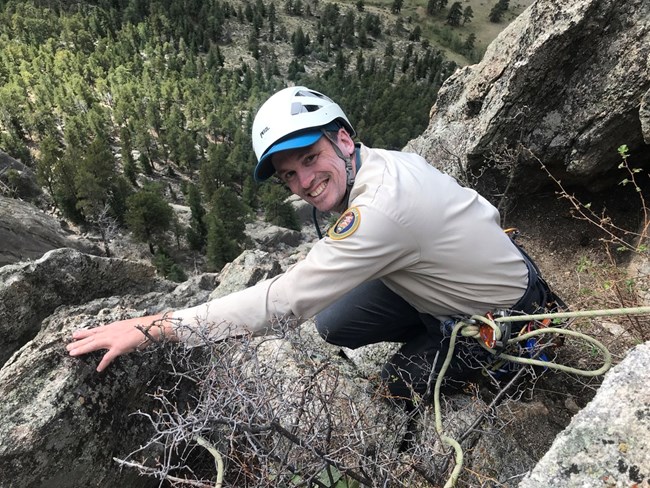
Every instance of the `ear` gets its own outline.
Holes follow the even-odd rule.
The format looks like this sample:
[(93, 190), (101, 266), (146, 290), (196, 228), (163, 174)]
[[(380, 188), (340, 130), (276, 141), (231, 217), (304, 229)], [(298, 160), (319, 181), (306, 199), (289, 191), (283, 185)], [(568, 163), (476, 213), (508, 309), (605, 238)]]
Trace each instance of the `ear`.
[(338, 144), (344, 154), (348, 155), (352, 155), (355, 149), (354, 142), (352, 138), (349, 134), (345, 128), (341, 127), (337, 134)]

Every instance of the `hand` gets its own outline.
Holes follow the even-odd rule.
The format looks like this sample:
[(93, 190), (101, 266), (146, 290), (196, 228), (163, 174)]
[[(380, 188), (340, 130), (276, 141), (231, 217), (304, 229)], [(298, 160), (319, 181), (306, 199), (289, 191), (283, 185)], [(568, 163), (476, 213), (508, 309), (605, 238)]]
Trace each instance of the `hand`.
[[(146, 346), (150, 341), (137, 326), (144, 327), (151, 325), (154, 321), (163, 319), (163, 314), (148, 316), (114, 322), (109, 324), (89, 329), (81, 329), (74, 331), (72, 336), (73, 342), (67, 344), (66, 348), (71, 356), (77, 356), (100, 350), (107, 350), (96, 369), (100, 373), (118, 356), (132, 352), (142, 346)], [(158, 339), (162, 331), (160, 327), (155, 326), (150, 328), (148, 332), (154, 339)], [(166, 322), (161, 322), (164, 326), (166, 338), (173, 334), (170, 324)]]

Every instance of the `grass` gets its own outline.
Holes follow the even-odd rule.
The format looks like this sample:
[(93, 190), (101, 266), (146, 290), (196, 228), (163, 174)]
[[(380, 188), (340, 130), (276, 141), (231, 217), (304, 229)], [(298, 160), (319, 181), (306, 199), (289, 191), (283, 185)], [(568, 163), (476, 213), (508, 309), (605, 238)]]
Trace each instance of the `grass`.
[[(497, 0), (461, 0), (463, 9), (471, 5), (473, 12), (473, 17), (470, 22), (463, 26), (451, 27), (446, 24), (446, 17), (453, 0), (449, 1), (448, 5), (438, 16), (427, 16), (426, 9), (428, 0), (405, 0), (400, 13), (405, 25), (410, 31), (418, 24), (421, 28), (424, 36), (432, 45), (440, 47), (445, 53), (447, 58), (461, 65), (471, 64), (481, 57), (487, 47), (507, 25), (532, 4), (534, 0), (522, 0), (512, 3), (502, 22), (498, 23), (489, 22), (488, 16)], [(458, 46), (463, 44), (472, 32), (476, 37), (476, 55), (473, 60), (458, 51)], [(393, 0), (373, 0), (365, 2), (365, 6), (378, 9), (389, 14)], [(343, 3), (354, 7), (357, 0), (347, 0)]]

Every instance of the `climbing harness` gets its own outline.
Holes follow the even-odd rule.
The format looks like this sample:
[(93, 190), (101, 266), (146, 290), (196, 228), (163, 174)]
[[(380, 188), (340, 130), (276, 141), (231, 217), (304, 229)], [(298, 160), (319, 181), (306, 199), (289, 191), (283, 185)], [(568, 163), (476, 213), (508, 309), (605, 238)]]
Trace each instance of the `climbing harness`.
[[(459, 443), (454, 439), (445, 435), (442, 426), (440, 400), (440, 392), (442, 381), (454, 355), (457, 336), (474, 338), (482, 348), (501, 359), (521, 364), (544, 367), (589, 377), (597, 376), (605, 373), (611, 366), (611, 354), (601, 342), (587, 335), (572, 330), (548, 326), (558, 320), (575, 318), (649, 314), (650, 307), (637, 307), (587, 311), (565, 311), (524, 315), (488, 314), (486, 316), (474, 315), (466, 319), (457, 321), (451, 332), (449, 350), (436, 380), (434, 391), (434, 408), (436, 429), (442, 441), (453, 448), (455, 452), (455, 466), (444, 488), (455, 487), (463, 462), (463, 452)], [(519, 357), (503, 352), (507, 347), (538, 338), (546, 334), (552, 334), (576, 337), (589, 343), (599, 350), (603, 358), (603, 365), (595, 370), (584, 370), (529, 357)], [(511, 334), (509, 325), (517, 322), (539, 323), (544, 326), (536, 328), (525, 326), (516, 337)]]

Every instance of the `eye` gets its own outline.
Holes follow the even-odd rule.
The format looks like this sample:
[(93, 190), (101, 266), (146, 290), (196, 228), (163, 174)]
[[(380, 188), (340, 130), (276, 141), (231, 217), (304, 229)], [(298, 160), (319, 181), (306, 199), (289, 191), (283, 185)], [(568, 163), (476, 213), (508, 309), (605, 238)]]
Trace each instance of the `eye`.
[(314, 163), (317, 159), (318, 157), (318, 153), (314, 153), (306, 155), (303, 161), (303, 164), (307, 166)]
[(282, 179), (286, 182), (288, 182), (292, 180), (295, 176), (296, 172), (294, 171), (288, 171), (282, 175)]

